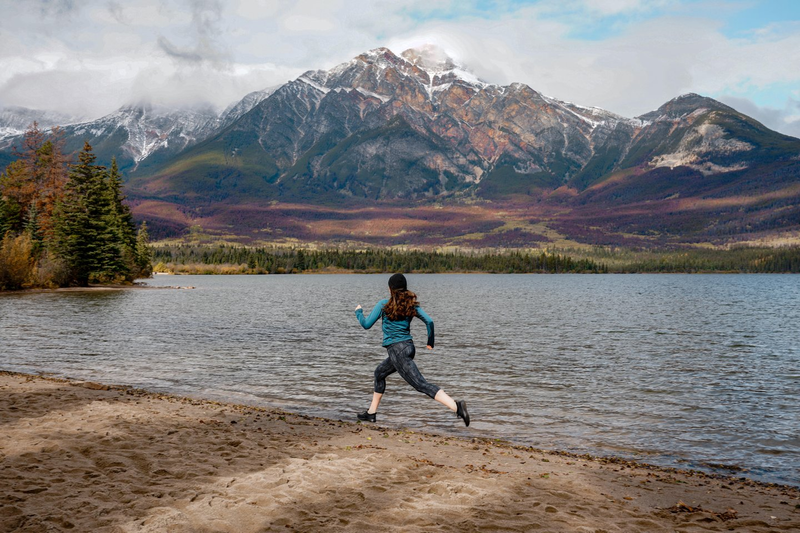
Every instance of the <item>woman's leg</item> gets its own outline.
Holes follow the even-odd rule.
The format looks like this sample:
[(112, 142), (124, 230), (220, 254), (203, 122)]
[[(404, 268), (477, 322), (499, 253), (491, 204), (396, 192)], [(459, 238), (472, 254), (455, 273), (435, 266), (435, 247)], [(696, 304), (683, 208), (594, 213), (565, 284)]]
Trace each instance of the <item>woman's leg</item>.
[(440, 388), (428, 382), (422, 375), (413, 359), (415, 355), (415, 348), (413, 343), (409, 343), (397, 350), (389, 349), (389, 356), (398, 372), (408, 383), (418, 391), (426, 394), (455, 412), (457, 408), (456, 402)]
[(437, 402), (441, 403), (447, 407), (452, 411), (457, 412), (457, 405), (455, 401), (446, 393), (441, 389), (439, 389), (434, 398)]
[(381, 400), (383, 395), (382, 393), (374, 392), (372, 401), (370, 406), (367, 412), (370, 414), (375, 414), (377, 411)]
[(467, 427), (470, 423), (470, 418), (467, 410), (465, 401), (456, 402), (440, 388), (427, 382), (420, 372), (413, 360), (415, 353), (415, 348), (412, 342), (399, 346), (393, 345), (388, 349), (389, 357), (394, 367), (403, 378), (418, 391), (428, 395), (454, 412), (463, 420)]
[(373, 414), (377, 412), (378, 407), (385, 391), (386, 383), (386, 377), (387, 377), (396, 371), (391, 359), (388, 357), (376, 367), (374, 374), (374, 392), (372, 401), (368, 411), (369, 414)]

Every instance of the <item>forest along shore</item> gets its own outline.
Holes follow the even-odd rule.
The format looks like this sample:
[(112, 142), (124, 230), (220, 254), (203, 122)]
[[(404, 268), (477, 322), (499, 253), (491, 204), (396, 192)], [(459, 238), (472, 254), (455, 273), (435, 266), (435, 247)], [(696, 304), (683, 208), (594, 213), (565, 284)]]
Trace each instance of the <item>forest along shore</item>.
[(460, 438), (301, 416), (275, 410), (157, 394), (125, 387), (0, 372), (0, 485), (7, 487), (0, 496), (0, 531), (193, 531), (210, 529), (231, 532), (304, 530), (346, 531), (367, 529), (433, 531), (493, 530), (526, 531), (541, 528), (551, 531), (797, 531), (800, 527), (800, 489), (693, 472), (659, 468), (625, 461), (544, 451), (471, 437), (467, 427)]
[(391, 273), (395, 272), (418, 273), (659, 273), (800, 273), (800, 245), (775, 248), (739, 246), (727, 249), (629, 250), (599, 246), (574, 249), (531, 250), (497, 249), (490, 251), (434, 251), (369, 248), (364, 250), (312, 249), (277, 247), (247, 247), (239, 245), (161, 245), (153, 246), (154, 271), (158, 273), (185, 274), (269, 274), (308, 273)]

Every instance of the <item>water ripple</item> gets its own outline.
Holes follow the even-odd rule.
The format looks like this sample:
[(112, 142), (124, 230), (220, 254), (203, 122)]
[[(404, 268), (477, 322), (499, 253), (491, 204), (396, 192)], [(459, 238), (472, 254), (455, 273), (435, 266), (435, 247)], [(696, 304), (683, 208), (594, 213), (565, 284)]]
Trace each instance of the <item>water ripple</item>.
[[(424, 325), (417, 321), (412, 330), (418, 342), (417, 361), (423, 373), (454, 396), (469, 399), (473, 422), (468, 433), (542, 447), (621, 455), (666, 465), (732, 470), (754, 478), (800, 485), (800, 403), (798, 399), (800, 277), (780, 275), (558, 275), (411, 275), (409, 282), (436, 323), (437, 349), (431, 353), (423, 349)], [(365, 333), (352, 316), (356, 303), (369, 308), (386, 293), (386, 275), (328, 275), (322, 276), (207, 277), (155, 278), (150, 285), (193, 285), (198, 289), (0, 295), (0, 368), (133, 385), (154, 390), (281, 407), (315, 415), (349, 419), (369, 401), (373, 367), (385, 357), (378, 326)], [(408, 387), (397, 375), (390, 377), (381, 413), (381, 424), (463, 433), (449, 413)]]

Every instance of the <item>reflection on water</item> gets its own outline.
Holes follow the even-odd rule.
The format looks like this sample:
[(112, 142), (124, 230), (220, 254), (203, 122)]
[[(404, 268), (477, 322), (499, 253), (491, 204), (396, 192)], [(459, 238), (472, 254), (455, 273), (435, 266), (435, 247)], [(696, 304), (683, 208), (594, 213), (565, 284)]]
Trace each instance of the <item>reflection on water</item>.
[[(414, 391), (395, 375), (390, 378), (379, 418), (381, 424), (501, 438), (533, 446), (637, 457), (650, 462), (680, 466), (722, 464), (744, 468), (751, 478), (800, 484), (800, 344), (799, 277), (776, 275), (411, 275), (408, 282), (436, 323), (437, 343), (435, 351), (418, 350), (417, 361), (426, 377), (458, 399), (468, 398), (473, 422), (468, 430), (439, 405)], [(384, 357), (379, 326), (364, 332), (352, 314), (357, 303), (369, 309), (387, 293), (385, 275), (305, 275), (301, 276), (157, 277), (149, 285), (196, 285), (196, 290), (138, 290), (0, 295), (0, 368), (25, 372), (41, 372), (197, 396), (282, 407), (309, 414), (350, 419), (369, 402), (373, 367)], [(412, 331), (421, 347), (426, 334), (423, 323), (415, 322)]]

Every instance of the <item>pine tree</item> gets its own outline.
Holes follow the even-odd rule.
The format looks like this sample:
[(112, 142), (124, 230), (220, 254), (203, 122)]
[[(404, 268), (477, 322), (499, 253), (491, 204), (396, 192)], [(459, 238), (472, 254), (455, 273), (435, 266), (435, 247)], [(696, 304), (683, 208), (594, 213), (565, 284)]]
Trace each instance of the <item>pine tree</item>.
[(114, 234), (114, 239), (117, 249), (117, 255), (121, 261), (119, 270), (120, 274), (129, 279), (133, 279), (138, 269), (136, 258), (136, 230), (130, 208), (124, 202), (125, 196), (122, 192), (122, 177), (117, 166), (117, 157), (111, 159), (111, 168), (108, 172), (106, 180), (108, 200), (110, 209), (108, 222)]
[(109, 201), (111, 205), (113, 217), (113, 226), (118, 240), (125, 246), (135, 251), (136, 241), (136, 235), (134, 221), (129, 207), (124, 203), (125, 197), (122, 191), (123, 187), (122, 177), (118, 169), (116, 158), (112, 158), (111, 167), (108, 173), (107, 181)]
[(0, 195), (5, 196), (5, 204), (6, 218), (10, 230), (17, 232), (21, 231), (24, 223), (23, 219), (23, 215), (33, 195), (29, 193), (28, 186), (28, 175), (24, 165), (21, 161), (17, 160), (8, 165), (5, 170), (0, 176)]
[(38, 257), (42, 249), (44, 239), (40, 223), (39, 210), (35, 201), (31, 203), (25, 216), (24, 226), (24, 230), (28, 235), (31, 241), (33, 256)]
[(8, 210), (8, 205), (4, 197), (0, 194), (0, 240), (2, 240), (5, 235), (10, 229), (11, 225)]
[(39, 170), (37, 174), (38, 208), (39, 221), (44, 241), (52, 239), (54, 230), (53, 225), (53, 214), (56, 202), (62, 197), (68, 174), (69, 160), (68, 156), (64, 154), (64, 135), (62, 130), (58, 128), (53, 128), (49, 139), (42, 144), (36, 151), (36, 163)]
[(137, 234), (135, 250), (136, 262), (139, 271), (137, 277), (150, 277), (152, 273), (152, 251), (149, 244), (149, 235), (147, 229), (147, 225), (146, 221), (143, 221), (139, 229)]
[(52, 216), (55, 204), (62, 194), (68, 167), (68, 159), (63, 152), (64, 140), (63, 131), (54, 127), (49, 136), (34, 123), (24, 136), (21, 149), (14, 148), (13, 153), (18, 159), (7, 166), (0, 178), (0, 195), (5, 196), (7, 203), (7, 215), (12, 231), (23, 231), (25, 222), (25, 215), (32, 204), (36, 203), (39, 226), (45, 241), (49, 240), (53, 235)]
[(89, 214), (88, 203), (89, 191), (92, 187), (91, 183), (94, 178), (94, 156), (88, 148), (88, 142), (79, 156), (79, 163), (75, 165), (70, 173), (62, 199), (56, 207), (55, 215), (56, 221), (54, 247), (58, 255), (65, 263), (69, 269), (72, 282), (82, 286), (88, 285), (90, 275), (97, 262), (96, 238), (97, 232)]
[[(15, 145), (13, 152), (17, 159), (8, 166), (0, 179), (0, 186), (4, 196), (12, 199), (22, 207), (22, 213), (26, 212), (30, 204), (34, 201), (38, 194), (37, 185), (37, 174), (41, 171), (37, 161), (37, 151), (45, 143), (45, 133), (37, 127), (38, 125), (35, 121), (25, 133), (22, 140), (23, 146), (20, 151)], [(23, 222), (19, 219), (18, 224)]]
[(102, 281), (114, 278), (119, 271), (119, 250), (115, 247), (114, 234), (108, 222), (110, 217), (110, 207), (104, 169), (95, 165), (96, 158), (89, 143), (85, 143), (84, 148), (79, 155), (79, 163), (73, 166), (66, 184), (63, 199), (56, 209), (55, 238), (54, 247), (57, 253), (71, 270), (74, 283), (85, 287), (92, 277)]

